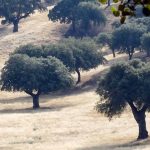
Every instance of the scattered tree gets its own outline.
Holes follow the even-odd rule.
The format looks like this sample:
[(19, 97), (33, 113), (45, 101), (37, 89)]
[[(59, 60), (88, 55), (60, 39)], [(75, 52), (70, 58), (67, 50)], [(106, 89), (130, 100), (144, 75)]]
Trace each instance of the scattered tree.
[(125, 25), (123, 25), (119, 28), (115, 30), (112, 34), (112, 40), (111, 49), (116, 50), (114, 49), (119, 50), (128, 54), (129, 56), (129, 60), (131, 60), (134, 52), (136, 50), (134, 49), (139, 47), (141, 43), (140, 42), (140, 38), (146, 30), (145, 26), (141, 25), (129, 24), (129, 23)]
[[(112, 34), (108, 33), (101, 33), (97, 36), (96, 40), (97, 44), (98, 44), (102, 46), (108, 46), (110, 49), (112, 46), (111, 47), (112, 43)], [(113, 54), (113, 57), (115, 57), (115, 53), (114, 49), (111, 49)]]
[[(99, 5), (92, 2), (80, 2), (76, 11), (77, 19), (79, 26), (80, 29), (78, 30), (83, 30), (82, 33), (83, 35), (81, 36), (86, 36), (90, 35), (90, 30), (93, 28), (91, 27), (96, 28), (97, 28), (101, 26), (104, 26), (106, 23), (106, 18), (102, 10)], [(93, 33), (93, 37), (94, 36), (98, 33)]]
[(100, 96), (100, 100), (97, 105), (96, 108), (99, 112), (104, 114), (111, 119), (112, 117), (116, 115), (120, 115), (125, 109), (127, 105), (128, 104), (131, 108), (134, 118), (135, 119), (137, 123), (139, 128), (139, 132), (138, 139), (144, 139), (148, 137), (148, 133), (146, 128), (145, 113), (147, 111), (150, 109), (150, 100), (149, 102), (150, 96), (150, 92), (149, 94), (150, 88), (150, 64), (147, 64), (138, 60), (134, 60), (127, 63), (121, 63), (111, 67), (109, 71), (103, 79), (102, 78), (97, 89), (97, 92)]
[(18, 27), (20, 20), (28, 17), (29, 15), (34, 13), (35, 9), (41, 10), (40, 11), (45, 9), (45, 8), (42, 3), (41, 0), (0, 0), (0, 17), (3, 17), (4, 18), (1, 23), (4, 24), (8, 23), (12, 23), (14, 25), (13, 32), (18, 32)]
[(52, 92), (71, 87), (73, 85), (73, 81), (71, 76), (67, 69), (60, 60), (57, 59), (53, 57), (43, 58), (30, 57), (26, 55), (18, 54), (14, 54), (16, 55), (12, 55), (6, 63), (3, 69), (2, 68), (1, 83), (2, 87), (1, 90), (12, 91), (23, 91), (32, 96), (33, 100), (33, 108), (36, 109), (40, 107), (39, 104), (39, 96), (43, 93)]
[(90, 39), (83, 39), (81, 40), (73, 38), (63, 39), (59, 44), (53, 44), (46, 46), (39, 47), (32, 45), (28, 45), (22, 46), (15, 51), (15, 54), (25, 54), (31, 57), (42, 57), (47, 58), (45, 57), (51, 56), (55, 57), (61, 60), (65, 66), (69, 69), (70, 72), (76, 72), (78, 75), (78, 79), (77, 83), (79, 83), (81, 80), (80, 70), (88, 71), (89, 70), (96, 67), (101, 64), (104, 63), (105, 60), (101, 51), (97, 49), (99, 48), (98, 47), (95, 43), (95, 42)]
[(103, 53), (99, 50), (98, 49), (97, 44), (96, 46), (95, 42), (90, 39), (84, 39), (80, 40), (80, 39), (69, 38), (62, 41), (62, 42), (66, 43), (66, 44), (69, 48), (72, 51), (75, 62), (74, 64), (74, 68), (72, 68), (78, 75), (77, 85), (79, 82), (80, 84), (81, 78), (80, 71), (87, 71), (94, 68), (98, 67), (98, 65), (102, 64), (106, 61), (105, 60), (103, 56)]
[(78, 32), (77, 29), (77, 25), (80, 29), (81, 27), (85, 30), (84, 33), (88, 33), (89, 28), (91, 24), (96, 25), (98, 25), (105, 24), (106, 20), (106, 18), (102, 11), (101, 10), (99, 4), (96, 0), (86, 0), (88, 1), (82, 0), (62, 0), (51, 10), (50, 10), (48, 15), (49, 19), (55, 22), (55, 21), (59, 21), (61, 23), (72, 24), (72, 31), (74, 34)]

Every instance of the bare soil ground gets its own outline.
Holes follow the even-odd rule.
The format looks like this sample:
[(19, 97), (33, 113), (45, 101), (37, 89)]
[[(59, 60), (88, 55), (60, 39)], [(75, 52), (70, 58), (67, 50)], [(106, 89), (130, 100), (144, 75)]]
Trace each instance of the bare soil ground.
[[(31, 97), (23, 93), (18, 92), (16, 93), (0, 92), (0, 150), (150, 150), (150, 139), (139, 142), (136, 141), (138, 128), (129, 109), (119, 118), (114, 119), (111, 121), (95, 111), (94, 106), (99, 99), (98, 95), (96, 95), (94, 87), (88, 87), (88, 83), (84, 88), (71, 91), (66, 94), (61, 93), (49, 95), (43, 95), (40, 100), (41, 108), (40, 110), (32, 110), (32, 102)], [(3, 27), (5, 26), (0, 26), (0, 62), (1, 68), (4, 64), (4, 62), (8, 57), (9, 53), (13, 51), (15, 47), (27, 43), (37, 43), (41, 44), (44, 43), (55, 42), (62, 37), (62, 30), (65, 30), (66, 26), (55, 23), (49, 22), (47, 18), (47, 12), (41, 14), (37, 13), (24, 21), (20, 24), (20, 32), (15, 34), (11, 33), (11, 26)], [(92, 77), (98, 75), (101, 71), (101, 75), (109, 66), (109, 65), (118, 61), (123, 57), (127, 60), (126, 55), (120, 55), (114, 60), (110, 54), (106, 57), (111, 62), (103, 66), (99, 66), (95, 71), (94, 69), (89, 72), (82, 72), (83, 84), (90, 80), (92, 82)], [(147, 121), (148, 129), (150, 132), (150, 115), (147, 114)]]

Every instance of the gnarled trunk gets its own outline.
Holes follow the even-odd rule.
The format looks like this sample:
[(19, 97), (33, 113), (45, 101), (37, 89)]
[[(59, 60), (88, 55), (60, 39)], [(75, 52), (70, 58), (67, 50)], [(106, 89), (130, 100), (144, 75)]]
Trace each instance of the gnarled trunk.
[(33, 108), (36, 109), (40, 108), (39, 101), (39, 95), (37, 94), (32, 96), (33, 100)]
[(76, 68), (77, 76), (78, 74), (78, 79), (76, 83), (77, 84), (81, 82), (81, 77), (80, 72), (78, 68)]
[(138, 112), (138, 121), (137, 121), (139, 128), (139, 132), (138, 139), (144, 139), (148, 137), (148, 132), (146, 128), (146, 123), (145, 119), (146, 117), (145, 112)]
[(133, 103), (129, 103), (130, 106), (132, 110), (133, 115), (138, 125), (139, 129), (139, 134), (137, 139), (139, 140), (148, 138), (148, 132), (146, 126), (146, 119), (145, 121), (146, 115), (145, 114), (147, 107), (146, 105), (144, 106), (143, 107), (141, 110), (137, 110), (137, 109), (134, 105)]
[(36, 109), (40, 108), (39, 101), (39, 97), (41, 93), (40, 89), (39, 92), (38, 90), (36, 94), (33, 93), (33, 91), (27, 90), (25, 90), (26, 93), (32, 96), (33, 100), (33, 108)]
[(133, 55), (134, 54), (130, 52), (128, 53), (129, 57), (129, 60), (131, 60)]

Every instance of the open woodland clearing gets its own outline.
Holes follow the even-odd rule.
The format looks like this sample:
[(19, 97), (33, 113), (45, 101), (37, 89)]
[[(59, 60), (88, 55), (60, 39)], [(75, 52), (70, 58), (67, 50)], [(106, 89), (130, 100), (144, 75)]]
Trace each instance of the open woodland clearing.
[[(95, 87), (90, 84), (85, 85), (81, 90), (76, 89), (65, 94), (60, 93), (49, 95), (43, 95), (40, 100), (41, 108), (40, 110), (32, 110), (32, 101), (30, 97), (23, 93), (16, 93), (0, 92), (0, 149), (3, 150), (44, 150), (108, 150), (150, 150), (150, 139), (140, 142), (136, 142), (137, 132), (138, 128), (129, 109), (128, 113), (125, 113), (119, 117), (110, 121), (105, 117), (95, 111), (94, 107), (99, 98), (99, 97), (95, 92)], [(40, 44), (58, 41), (61, 37), (65, 26), (58, 23), (49, 22), (47, 18), (47, 12), (40, 14), (38, 13), (23, 21), (20, 25), (20, 31), (17, 33), (11, 33), (11, 26), (6, 27), (4, 31), (4, 26), (0, 26), (1, 33), (0, 34), (0, 43), (1, 47), (0, 54), (0, 66), (3, 67), (5, 61), (8, 57), (9, 53), (13, 51), (17, 46), (28, 43), (36, 43)], [(94, 69), (89, 72), (82, 72), (83, 84), (90, 79), (93, 75), (97, 75), (100, 71), (102, 72), (112, 64), (110, 63), (114, 63), (125, 55), (123, 54), (118, 56), (115, 61), (109, 54), (107, 58), (111, 62), (105, 66), (101, 66), (94, 70)], [(149, 114), (147, 114), (147, 122), (148, 130), (150, 130), (150, 123)]]

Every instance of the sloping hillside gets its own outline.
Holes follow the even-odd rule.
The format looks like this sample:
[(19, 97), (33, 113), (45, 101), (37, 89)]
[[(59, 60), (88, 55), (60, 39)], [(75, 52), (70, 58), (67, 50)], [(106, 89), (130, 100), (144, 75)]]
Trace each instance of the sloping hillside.
[(62, 25), (58, 23), (54, 23), (50, 21), (49, 21), (47, 16), (48, 12), (46, 11), (47, 12), (33, 14), (29, 18), (22, 20), (19, 26), (19, 32), (17, 33), (12, 33), (12, 25), (0, 25), (0, 61), (2, 65), (7, 58), (9, 53), (10, 53), (17, 47), (24, 44), (30, 43), (41, 44), (55, 42), (59, 40), (63, 35), (63, 34), (67, 28), (67, 25)]
[[(126, 55), (120, 55), (114, 60), (110, 54), (106, 57), (111, 62), (103, 66), (99, 66), (96, 70), (94, 69), (88, 72), (83, 72), (82, 75), (83, 81), (86, 86), (80, 90), (80, 87), (75, 90), (63, 93), (48, 95), (43, 95), (40, 102), (41, 106), (41, 110), (32, 110), (32, 101), (30, 97), (24, 93), (16, 93), (0, 92), (0, 150), (73, 150), (149, 150), (150, 144), (149, 139), (141, 142), (136, 142), (137, 132), (138, 128), (129, 109), (128, 113), (124, 113), (120, 118), (114, 119), (111, 122), (106, 118), (95, 111), (94, 107), (99, 98), (95, 91), (95, 87), (91, 86), (93, 76), (101, 75), (109, 66), (122, 58), (127, 59)], [(20, 29), (19, 33), (11, 33), (12, 27), (10, 26), (0, 26), (0, 67), (2, 67), (10, 52), (20, 45), (28, 43), (36, 43), (40, 44), (54, 42), (60, 39), (67, 26), (48, 21), (47, 16), (47, 11), (41, 14), (37, 13), (25, 20), (20, 25)], [(150, 132), (150, 115), (147, 115), (147, 121), (148, 129)]]

